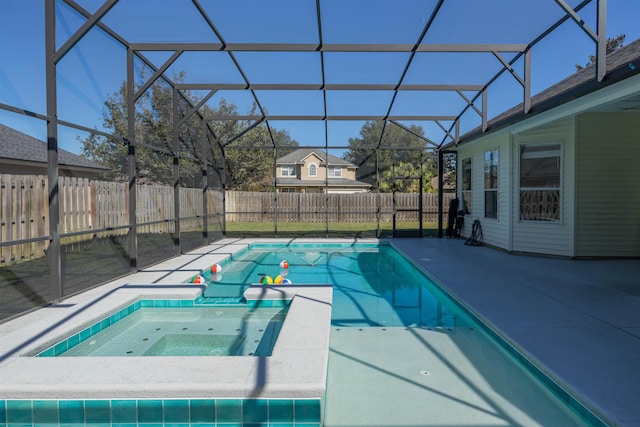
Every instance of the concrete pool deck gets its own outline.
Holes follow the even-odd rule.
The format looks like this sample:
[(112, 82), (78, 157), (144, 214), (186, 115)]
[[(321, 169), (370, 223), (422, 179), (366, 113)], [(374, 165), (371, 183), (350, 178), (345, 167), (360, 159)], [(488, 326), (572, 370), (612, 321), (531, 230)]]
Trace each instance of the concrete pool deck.
[(463, 239), (446, 239), (394, 239), (393, 244), (422, 267), (451, 293), (499, 331), (569, 391), (605, 417), (606, 421), (617, 426), (640, 426), (640, 406), (637, 401), (640, 390), (640, 260), (573, 260), (508, 254), (488, 247), (465, 246)]
[[(613, 425), (626, 426), (640, 426), (640, 407), (637, 403), (640, 384), (640, 260), (572, 260), (512, 255), (486, 247), (464, 246), (464, 239), (392, 239), (391, 243), (421, 266), (453, 295), (467, 305), (481, 318), (499, 330), (502, 335), (526, 354), (570, 391)], [(60, 316), (71, 304), (96, 299), (128, 283), (168, 284), (182, 282), (232, 253), (259, 239), (225, 239), (216, 243), (67, 299), (60, 306), (41, 309), (0, 325), (0, 368), (9, 366), (22, 348), (17, 343), (26, 341), (40, 333), (44, 321), (53, 315)], [(341, 239), (295, 239), (296, 242), (313, 241), (323, 243), (330, 241), (353, 241)], [(289, 242), (291, 239), (267, 239), (268, 242)]]

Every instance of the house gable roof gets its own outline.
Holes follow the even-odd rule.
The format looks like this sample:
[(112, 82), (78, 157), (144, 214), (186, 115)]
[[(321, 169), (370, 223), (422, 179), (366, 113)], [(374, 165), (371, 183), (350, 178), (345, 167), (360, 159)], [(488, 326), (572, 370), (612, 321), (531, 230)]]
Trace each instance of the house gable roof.
[[(46, 164), (48, 160), (47, 145), (42, 141), (7, 126), (0, 124), (0, 159), (7, 159), (28, 162), (33, 162)], [(58, 149), (58, 164), (66, 166), (94, 169), (98, 172), (108, 170), (108, 168), (90, 160), (62, 149)]]
[[(307, 157), (313, 154), (324, 162), (327, 162), (327, 153), (323, 152), (322, 150), (306, 148), (300, 148), (276, 160), (276, 165), (285, 164), (296, 164), (303, 163)], [(328, 163), (331, 165), (341, 165), (353, 167), (355, 168), (355, 165), (334, 155), (328, 154)]]

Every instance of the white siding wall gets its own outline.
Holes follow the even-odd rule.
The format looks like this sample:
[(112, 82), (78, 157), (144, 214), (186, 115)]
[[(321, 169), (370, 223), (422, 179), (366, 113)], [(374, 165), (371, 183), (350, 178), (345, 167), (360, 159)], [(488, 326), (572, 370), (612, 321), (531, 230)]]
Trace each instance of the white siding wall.
[[(574, 256), (574, 210), (575, 176), (575, 120), (571, 117), (548, 124), (536, 129), (513, 135), (512, 178), (513, 182), (512, 191), (512, 233), (511, 250), (517, 252), (525, 252), (566, 256)], [(519, 144), (549, 143), (562, 142), (562, 156), (561, 196), (560, 222), (521, 221), (519, 217)]]
[(577, 223), (576, 238), (577, 256), (640, 256), (640, 132), (637, 124), (640, 117), (637, 113), (586, 113), (577, 118), (577, 137), (579, 141), (577, 148), (577, 180), (576, 215)]
[[(497, 132), (477, 141), (469, 147), (462, 146), (458, 150), (458, 166), (462, 165), (462, 159), (472, 157), (472, 199), (471, 214), (465, 217), (465, 223), (463, 234), (468, 237), (471, 233), (472, 224), (475, 219), (480, 220), (485, 243), (499, 248), (508, 249), (509, 238), (509, 224), (510, 210), (509, 206), (510, 172), (510, 151), (509, 134), (505, 132)], [(497, 148), (499, 152), (498, 193), (498, 219), (484, 218), (484, 152)], [(461, 189), (462, 185), (460, 172), (458, 174), (458, 198), (462, 199)]]

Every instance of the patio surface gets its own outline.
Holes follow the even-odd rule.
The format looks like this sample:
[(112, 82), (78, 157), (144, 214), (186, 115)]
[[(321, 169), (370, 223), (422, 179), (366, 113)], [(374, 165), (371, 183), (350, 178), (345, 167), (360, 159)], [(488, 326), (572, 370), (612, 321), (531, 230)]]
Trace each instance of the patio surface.
[(426, 270), (449, 291), (499, 331), (576, 396), (581, 396), (598, 412), (614, 425), (625, 426), (640, 426), (640, 406), (637, 401), (640, 390), (640, 260), (572, 260), (508, 254), (488, 247), (464, 246), (464, 239), (393, 239), (393, 244)]

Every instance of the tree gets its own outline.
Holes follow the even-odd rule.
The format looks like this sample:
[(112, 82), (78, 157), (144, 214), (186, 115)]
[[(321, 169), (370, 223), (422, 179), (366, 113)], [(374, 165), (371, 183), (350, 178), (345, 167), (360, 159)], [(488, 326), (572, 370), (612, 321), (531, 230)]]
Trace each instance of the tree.
[[(606, 54), (608, 55), (622, 48), (624, 44), (624, 41), (626, 37), (626, 34), (620, 34), (616, 37), (612, 38), (607, 38), (606, 45)], [(590, 62), (584, 66), (584, 67), (578, 64), (575, 65), (577, 71), (581, 70), (585, 67), (595, 64), (596, 60), (596, 55), (589, 55)]]
[[(272, 129), (270, 135), (264, 124), (255, 128), (242, 135), (243, 130), (248, 128), (252, 122), (226, 119), (209, 121), (205, 130), (201, 116), (193, 113), (179, 129), (177, 154), (173, 139), (173, 88), (161, 77), (136, 101), (135, 147), (138, 182), (169, 184), (173, 182), (173, 155), (179, 155), (180, 184), (192, 187), (199, 185), (204, 155), (209, 171), (225, 171), (227, 188), (232, 189), (261, 191), (273, 188), (274, 145), (285, 147), (297, 146), (297, 142), (292, 139), (287, 131)], [(101, 178), (109, 180), (124, 181), (128, 180), (128, 146), (119, 140), (102, 138), (94, 134), (82, 141), (83, 155), (110, 168)], [(106, 100), (103, 115), (103, 126), (115, 135), (128, 135), (126, 83), (124, 81), (119, 90)], [(225, 116), (230, 117), (239, 115), (236, 106), (222, 98), (216, 107), (211, 107), (206, 103), (199, 111), (203, 117)], [(201, 99), (187, 91), (178, 103), (178, 120), (186, 115)], [(184, 81), (184, 74), (174, 76), (174, 82)], [(256, 149), (234, 149), (233, 146), (256, 147)], [(258, 107), (254, 104), (249, 115), (255, 115)], [(231, 143), (239, 134), (241, 136)]]
[[(136, 114), (135, 137), (136, 147), (136, 166), (139, 183), (158, 183), (171, 184), (173, 175), (173, 162), (172, 155), (175, 150), (173, 142), (172, 107), (173, 95), (171, 86), (164, 79), (159, 79), (136, 101)], [(94, 134), (82, 141), (83, 155), (110, 168), (110, 170), (102, 175), (103, 179), (122, 181), (128, 180), (128, 146), (120, 140), (109, 139), (105, 141)], [(128, 136), (127, 101), (127, 93), (126, 82), (123, 82), (119, 91), (111, 95), (105, 102), (103, 113), (103, 126), (114, 135)], [(199, 175), (199, 165), (187, 162), (181, 165), (181, 172), (192, 181)], [(185, 137), (193, 146), (194, 142), (184, 130), (180, 136), (184, 146)], [(182, 81), (183, 75), (177, 75), (175, 81)]]
[[(243, 191), (272, 191), (274, 186), (274, 169), (275, 165), (274, 146), (286, 149), (298, 146), (298, 142), (292, 139), (288, 131), (271, 128), (270, 132), (266, 125), (262, 124), (248, 132), (224, 149), (227, 173), (227, 187), (234, 190)], [(246, 129), (251, 123), (243, 123), (241, 127)], [(275, 155), (279, 157), (283, 154), (279, 149)], [(238, 146), (243, 148), (234, 148)]]
[[(379, 188), (382, 192), (393, 191), (394, 187), (398, 191), (417, 192), (419, 187), (419, 181), (415, 179), (401, 180), (392, 178), (410, 178), (421, 177), (423, 181), (423, 192), (434, 191), (430, 180), (437, 175), (437, 156), (434, 150), (429, 149), (427, 142), (418, 136), (423, 136), (424, 132), (421, 126), (413, 125), (409, 127), (410, 132), (392, 123), (388, 123), (384, 128), (384, 135), (380, 138), (383, 128), (383, 121), (369, 121), (364, 124), (360, 131), (360, 136), (355, 138), (349, 138), (349, 148), (342, 157), (358, 166), (358, 178), (372, 184), (374, 190)], [(376, 159), (378, 164), (380, 182), (376, 181)]]

